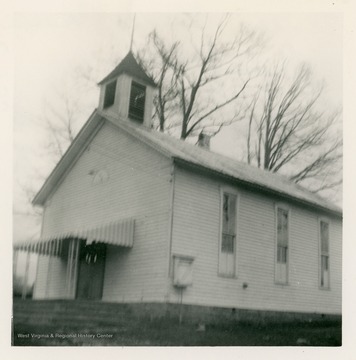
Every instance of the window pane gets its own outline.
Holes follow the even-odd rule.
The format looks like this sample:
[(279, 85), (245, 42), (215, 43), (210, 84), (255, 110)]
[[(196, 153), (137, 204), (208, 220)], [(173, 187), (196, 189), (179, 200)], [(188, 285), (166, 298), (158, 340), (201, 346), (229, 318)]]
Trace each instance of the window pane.
[(223, 198), (223, 233), (228, 233), (228, 229), (229, 213), (229, 195), (224, 193)]
[(321, 286), (324, 287), (328, 287), (329, 285), (329, 257), (327, 256), (321, 256)]
[(277, 244), (280, 246), (287, 246), (288, 244), (288, 211), (287, 211), (283, 209), (278, 209), (277, 214)]
[(228, 234), (235, 235), (236, 229), (236, 206), (237, 196), (232, 194), (224, 193), (223, 198), (223, 232), (224, 234)]
[(280, 263), (287, 263), (287, 247), (279, 246), (278, 245), (277, 252), (277, 262)]
[(234, 253), (234, 241), (235, 237), (231, 235), (223, 234), (222, 238), (222, 242), (221, 251), (223, 252), (230, 253)]
[(229, 194), (229, 215), (230, 217), (228, 225), (228, 233), (231, 234), (235, 234), (236, 216), (236, 195)]
[(329, 266), (329, 261), (328, 256), (321, 256), (321, 267), (322, 271), (328, 270)]
[(321, 249), (322, 253), (328, 253), (329, 251), (329, 224), (325, 222), (320, 222), (320, 226), (321, 242)]

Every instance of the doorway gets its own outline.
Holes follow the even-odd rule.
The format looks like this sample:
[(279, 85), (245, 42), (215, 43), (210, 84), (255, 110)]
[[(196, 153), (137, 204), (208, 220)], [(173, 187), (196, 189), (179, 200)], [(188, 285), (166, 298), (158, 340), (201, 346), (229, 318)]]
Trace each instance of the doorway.
[(100, 300), (102, 297), (104, 276), (106, 252), (106, 245), (101, 243), (95, 243), (88, 245), (82, 245), (80, 249), (79, 260), (78, 282), (77, 285), (77, 299), (96, 300)]

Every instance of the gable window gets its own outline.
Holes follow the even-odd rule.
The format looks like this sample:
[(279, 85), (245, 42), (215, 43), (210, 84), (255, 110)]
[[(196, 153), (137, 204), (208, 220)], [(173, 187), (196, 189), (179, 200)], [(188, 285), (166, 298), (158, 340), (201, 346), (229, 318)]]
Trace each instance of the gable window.
[(320, 277), (320, 287), (323, 288), (329, 288), (330, 284), (330, 280), (329, 259), (329, 223), (328, 223), (324, 221), (320, 221)]
[(145, 99), (146, 93), (146, 87), (132, 80), (131, 89), (129, 107), (129, 116), (130, 118), (138, 121), (143, 122), (144, 118)]
[(116, 80), (106, 85), (105, 92), (103, 108), (106, 108), (113, 105), (115, 100), (116, 88)]
[(289, 243), (289, 214), (288, 210), (277, 207), (277, 239), (276, 254), (275, 275), (275, 279), (276, 283), (286, 284), (288, 281), (288, 273), (289, 251), (288, 247)]
[(236, 225), (237, 203), (237, 196), (238, 195), (226, 192), (222, 192), (222, 198), (221, 227), (222, 231), (221, 235), (219, 251), (219, 274), (232, 277), (235, 276), (236, 270)]

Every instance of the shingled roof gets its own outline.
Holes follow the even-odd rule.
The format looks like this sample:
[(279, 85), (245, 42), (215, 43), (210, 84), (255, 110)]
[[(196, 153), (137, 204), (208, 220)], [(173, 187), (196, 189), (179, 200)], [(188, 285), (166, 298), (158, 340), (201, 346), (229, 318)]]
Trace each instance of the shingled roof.
[(125, 73), (137, 78), (141, 80), (147, 84), (151, 86), (156, 87), (155, 82), (151, 79), (137, 62), (134, 56), (131, 51), (130, 51), (120, 63), (116, 67), (116, 68), (112, 71), (97, 84), (100, 85), (108, 81), (117, 77), (121, 74)]
[(130, 134), (166, 156), (172, 158), (176, 162), (184, 166), (194, 167), (239, 183), (249, 188), (292, 200), (310, 207), (316, 208), (338, 216), (342, 216), (342, 212), (341, 208), (321, 197), (309, 191), (303, 187), (290, 181), (286, 177), (257, 168), (202, 148), (160, 132), (150, 129), (126, 120), (120, 120), (112, 118), (106, 114), (96, 110), (81, 131), (59, 163), (48, 178), (32, 203), (39, 205), (43, 204), (47, 196), (55, 185), (65, 173), (67, 168), (79, 155), (84, 142), (90, 138), (95, 129), (106, 121), (108, 121), (120, 129)]

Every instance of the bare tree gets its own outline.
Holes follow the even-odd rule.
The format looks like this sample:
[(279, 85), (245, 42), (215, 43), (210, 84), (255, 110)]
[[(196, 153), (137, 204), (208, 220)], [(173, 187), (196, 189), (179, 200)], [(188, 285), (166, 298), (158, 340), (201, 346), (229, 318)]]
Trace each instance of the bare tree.
[(342, 137), (337, 132), (338, 121), (340, 117), (340, 110), (329, 114), (317, 110), (317, 103), (320, 99), (323, 87), (313, 91), (310, 69), (305, 65), (300, 67), (291, 83), (287, 85), (288, 80), (286, 76), (285, 64), (275, 66), (267, 84), (264, 98), (259, 94), (253, 97), (249, 107), (248, 128), (246, 145), (247, 149), (247, 162), (273, 172), (285, 171), (294, 182), (307, 184), (312, 191), (317, 192), (335, 187), (341, 184)]
[(65, 151), (73, 140), (76, 134), (75, 125), (78, 120), (79, 102), (69, 97), (69, 94), (65, 93), (60, 93), (56, 98), (56, 103), (45, 102), (45, 110), (42, 117), (42, 121), (47, 135), (47, 148), (54, 157), (54, 161), (57, 162), (63, 155)]
[(45, 100), (41, 116), (35, 119), (35, 124), (44, 135), (43, 153), (42, 157), (46, 159), (46, 166), (40, 166), (35, 168), (31, 177), (31, 182), (27, 179), (25, 183), (16, 182), (19, 189), (17, 201), (14, 204), (13, 212), (15, 216), (24, 217), (31, 217), (39, 226), (43, 208), (33, 207), (31, 203), (37, 192), (40, 185), (44, 183), (48, 173), (63, 155), (73, 140), (87, 116), (86, 111), (92, 111), (93, 106), (87, 106), (93, 101), (93, 95), (89, 92), (93, 82), (95, 83), (92, 78), (82, 76), (85, 72), (80, 68), (76, 68), (72, 76), (71, 83), (66, 83), (66, 86), (62, 86), (61, 90), (53, 89), (54, 94), (51, 94), (51, 101)]
[(95, 81), (90, 67), (85, 68), (77, 67), (69, 79), (61, 86), (60, 90), (54, 88), (50, 98), (52, 100), (45, 99), (42, 115), (39, 120), (40, 126), (44, 129), (46, 136), (46, 145), (47, 152), (53, 164), (57, 163), (74, 139), (82, 125), (92, 110), (95, 106), (97, 96), (96, 91)]
[[(160, 131), (167, 131), (178, 128), (180, 129), (180, 138), (185, 139), (196, 134), (204, 128), (210, 128), (214, 134), (220, 131), (221, 127), (240, 119), (240, 111), (235, 111), (241, 107), (236, 106), (236, 100), (240, 98), (250, 80), (248, 73), (244, 74), (245, 79), (241, 80), (241, 74), (239, 66), (244, 55), (250, 54), (260, 46), (261, 40), (255, 32), (247, 30), (243, 25), (233, 40), (223, 41), (223, 32), (228, 23), (228, 17), (224, 17), (210, 37), (206, 32), (206, 26), (201, 27), (201, 35), (198, 47), (192, 43), (194, 50), (193, 56), (189, 59), (181, 54), (181, 42), (175, 42), (168, 47), (155, 30), (150, 35), (150, 41), (154, 49), (154, 54), (160, 62), (148, 61), (142, 52), (137, 54), (141, 63), (156, 81), (158, 88), (158, 94), (155, 100), (155, 115), (158, 119), (158, 127)], [(221, 110), (229, 108), (222, 117)]]
[[(43, 155), (47, 160), (49, 167), (53, 167), (60, 159), (75, 137), (76, 131), (75, 124), (77, 120), (78, 102), (70, 99), (68, 94), (62, 93), (56, 95), (55, 102), (46, 102), (42, 115), (38, 120), (40, 127), (44, 130), (45, 138), (44, 153)], [(37, 192), (38, 186), (44, 182), (49, 169), (35, 169), (32, 178), (32, 182), (26, 181), (26, 183), (18, 183), (21, 193), (21, 199), (16, 202), (13, 210), (14, 216), (32, 217), (34, 222), (39, 226), (43, 211), (42, 208), (32, 206), (31, 203)]]

